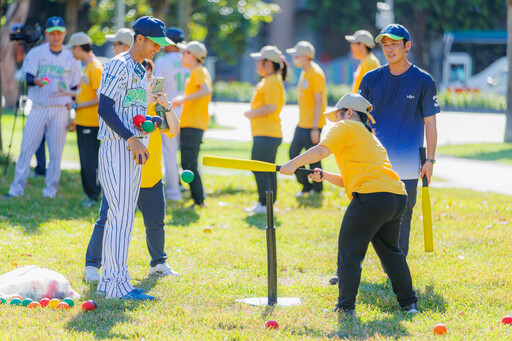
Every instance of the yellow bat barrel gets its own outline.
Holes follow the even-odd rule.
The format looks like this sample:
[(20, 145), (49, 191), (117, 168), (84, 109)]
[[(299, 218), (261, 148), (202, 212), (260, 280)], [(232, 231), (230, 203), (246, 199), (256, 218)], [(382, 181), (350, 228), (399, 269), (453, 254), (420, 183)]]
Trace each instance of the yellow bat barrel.
[(226, 168), (246, 170), (262, 172), (276, 172), (277, 169), (275, 164), (259, 161), (238, 159), (234, 158), (221, 157), (211, 156), (203, 156), (203, 165), (208, 166)]
[(422, 187), (422, 208), (423, 218), (424, 240), (425, 252), (433, 252), (433, 242), (432, 221), (431, 206), (430, 202), (429, 189), (428, 187)]

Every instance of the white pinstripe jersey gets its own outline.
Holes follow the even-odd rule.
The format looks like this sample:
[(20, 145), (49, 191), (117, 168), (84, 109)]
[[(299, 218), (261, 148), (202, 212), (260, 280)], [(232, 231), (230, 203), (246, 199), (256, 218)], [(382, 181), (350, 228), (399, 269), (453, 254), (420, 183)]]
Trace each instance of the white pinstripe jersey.
[(154, 64), (154, 75), (158, 77), (165, 77), (165, 83), (164, 92), (168, 94), (171, 99), (179, 95), (184, 94), (186, 80), (190, 75), (189, 69), (182, 66), (182, 53), (176, 52), (171, 52), (156, 60)]
[(22, 74), (30, 73), (36, 77), (48, 77), (50, 80), (49, 84), (41, 87), (37, 86), (30, 86), (28, 90), (28, 97), (36, 104), (47, 106), (54, 105), (63, 105), (72, 101), (71, 97), (65, 96), (51, 97), (50, 94), (57, 91), (59, 86), (65, 89), (69, 89), (79, 84), (81, 72), (81, 63), (73, 57), (72, 52), (68, 49), (63, 48), (61, 52), (57, 54), (51, 52), (48, 42), (39, 46), (32, 48), (27, 54), (22, 67)]
[[(110, 98), (115, 102), (114, 108), (124, 126), (129, 130), (137, 137), (142, 136), (142, 132), (137, 129), (133, 123), (133, 118), (139, 114), (145, 116), (147, 111), (147, 95), (148, 83), (144, 67), (138, 63), (133, 61), (128, 52), (124, 52), (116, 56), (105, 64), (98, 93)], [(99, 122), (99, 126), (98, 139), (102, 140), (113, 139), (121, 139), (121, 137), (110, 128), (103, 120), (100, 115)]]

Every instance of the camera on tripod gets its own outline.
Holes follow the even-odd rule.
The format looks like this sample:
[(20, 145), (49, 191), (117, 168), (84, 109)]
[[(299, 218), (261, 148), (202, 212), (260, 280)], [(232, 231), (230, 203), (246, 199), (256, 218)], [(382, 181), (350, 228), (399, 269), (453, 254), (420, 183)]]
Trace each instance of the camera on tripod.
[(12, 26), (12, 31), (9, 36), (9, 40), (23, 43), (28, 46), (36, 45), (39, 41), (43, 40), (44, 37), (41, 26), (38, 24), (36, 24), (33, 30), (28, 29), (23, 23), (19, 23)]

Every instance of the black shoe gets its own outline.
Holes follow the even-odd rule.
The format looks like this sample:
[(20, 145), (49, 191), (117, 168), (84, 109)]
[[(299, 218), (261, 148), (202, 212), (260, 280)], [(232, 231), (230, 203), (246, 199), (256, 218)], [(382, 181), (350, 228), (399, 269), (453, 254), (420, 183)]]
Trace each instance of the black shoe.
[(412, 304), (402, 307), (401, 306), (401, 310), (408, 314), (418, 314), (419, 312), (419, 311), (418, 307), (416, 303), (410, 303)]
[(340, 304), (336, 304), (335, 307), (334, 312), (336, 312), (340, 314), (342, 314), (346, 316), (355, 316), (355, 309), (348, 309), (346, 310), (342, 308), (342, 307), (338, 305)]
[(337, 285), (339, 281), (339, 279), (337, 275), (335, 275), (329, 280), (329, 284), (332, 285)]

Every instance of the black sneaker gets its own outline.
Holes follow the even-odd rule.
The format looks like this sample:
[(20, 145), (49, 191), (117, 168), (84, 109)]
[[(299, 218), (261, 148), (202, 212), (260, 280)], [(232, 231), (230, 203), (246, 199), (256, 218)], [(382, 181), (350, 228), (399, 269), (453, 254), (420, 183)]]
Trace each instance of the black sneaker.
[(335, 307), (334, 312), (338, 312), (336, 313), (342, 314), (346, 316), (355, 316), (355, 309), (350, 309), (346, 310), (342, 308), (342, 307), (338, 305), (340, 304), (336, 304)]
[(339, 279), (337, 275), (335, 275), (329, 280), (329, 284), (332, 285), (337, 285), (339, 281)]
[(419, 311), (418, 307), (416, 303), (410, 303), (412, 304), (402, 307), (401, 306), (401, 310), (408, 314), (418, 314), (419, 312)]

